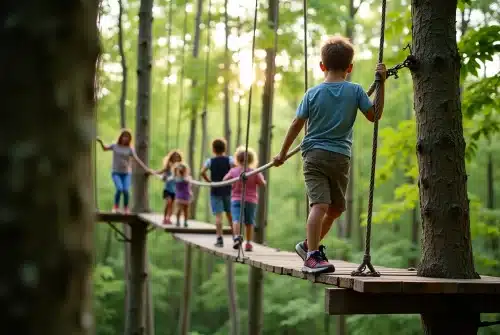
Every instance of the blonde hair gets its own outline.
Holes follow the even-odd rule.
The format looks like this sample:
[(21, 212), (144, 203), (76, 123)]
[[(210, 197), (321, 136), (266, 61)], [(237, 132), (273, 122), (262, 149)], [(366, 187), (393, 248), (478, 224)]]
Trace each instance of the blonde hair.
[(182, 152), (178, 149), (173, 149), (164, 157), (163, 162), (163, 169), (166, 171), (171, 171), (172, 167), (174, 164), (174, 162), (172, 162), (172, 158), (177, 155), (179, 156), (180, 160), (180, 161), (176, 163), (179, 163), (183, 161), (183, 156)]
[(183, 163), (184, 162), (179, 162), (174, 165), (175, 176), (176, 175), (178, 174), (184, 177), (189, 175), (190, 174), (190, 170), (187, 164)]
[[(244, 167), (245, 160), (246, 154), (245, 146), (241, 146), (236, 149), (236, 150), (234, 154), (235, 162), (237, 166)], [(248, 154), (247, 163), (249, 168), (254, 168), (257, 166), (258, 162), (257, 156), (255, 152), (252, 148), (248, 147)]]
[(120, 132), (119, 136), (118, 136), (116, 144), (120, 145), (124, 145), (121, 143), (124, 136), (127, 135), (130, 139), (128, 146), (131, 146), (132, 142), (132, 135), (131, 130), (127, 129), (122, 129)]

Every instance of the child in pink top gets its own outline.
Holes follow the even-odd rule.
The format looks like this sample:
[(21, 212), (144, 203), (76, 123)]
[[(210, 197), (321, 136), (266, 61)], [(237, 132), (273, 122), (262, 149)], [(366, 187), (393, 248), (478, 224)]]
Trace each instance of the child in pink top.
[[(232, 185), (231, 204), (231, 212), (233, 220), (234, 243), (232, 248), (238, 249), (243, 241), (240, 231), (240, 222), (245, 224), (246, 242), (245, 247), (245, 251), (252, 251), (253, 248), (251, 243), (255, 221), (256, 210), (258, 201), (258, 187), (266, 185), (266, 181), (261, 173), (249, 177), (246, 181), (246, 192), (244, 201), (245, 205), (243, 218), (240, 218), (240, 213), (242, 201), (243, 183), (238, 181)], [(240, 176), (243, 171), (246, 153), (244, 147), (239, 147), (234, 154), (236, 167), (231, 169), (223, 179), (226, 180)], [(257, 162), (255, 151), (249, 148), (247, 161), (248, 165), (246, 172), (252, 171)]]

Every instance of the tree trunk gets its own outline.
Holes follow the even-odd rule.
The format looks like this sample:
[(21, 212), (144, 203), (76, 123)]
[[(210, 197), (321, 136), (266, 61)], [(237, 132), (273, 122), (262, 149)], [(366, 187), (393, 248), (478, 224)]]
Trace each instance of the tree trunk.
[(192, 247), (189, 245), (185, 245), (184, 273), (184, 288), (183, 295), (182, 308), (180, 322), (180, 335), (187, 335), (189, 331), (190, 315), (190, 304), (191, 290), (192, 268)]
[(170, 82), (171, 70), (170, 55), (171, 57), (171, 39), (172, 31), (173, 9), (173, 0), (170, 0), (168, 6), (168, 21), (167, 26), (168, 24), (167, 39), (167, 69), (166, 73), (167, 77), (166, 102), (165, 119), (165, 152), (169, 151), (170, 126), (170, 103), (171, 99), (170, 98), (171, 92), (170, 88), (171, 88)]
[[(124, 50), (123, 35), (123, 1), (119, 0), (118, 29), (118, 42), (122, 73), (122, 77), (119, 109), (120, 107), (120, 128), (126, 128), (126, 102), (128, 78), (128, 69)], [(130, 287), (130, 257), (131, 259), (130, 250), (130, 243), (126, 242), (124, 244), (124, 260), (125, 264), (124, 268), (125, 292), (125, 328), (128, 328), (128, 314), (129, 306), (128, 306)], [(128, 224), (124, 224), (124, 233), (126, 237), (130, 239), (131, 235), (130, 227)], [(112, 228), (109, 229), (107, 238), (111, 241)]]
[(124, 49), (123, 36), (123, 26), (122, 22), (123, 10), (123, 4), (122, 0), (119, 0), (118, 28), (118, 42), (120, 58), (121, 62), (122, 74), (121, 88), (120, 103), (120, 127), (125, 129), (126, 125), (126, 106), (127, 84), (128, 71)]
[[(136, 118), (136, 129), (135, 138), (137, 155), (147, 166), (149, 159), (149, 146), (150, 128), (149, 124), (151, 112), (150, 106), (151, 86), (152, 35), (152, 17), (153, 0), (141, 0), (139, 11), (138, 61), (137, 68), (137, 95)], [(131, 262), (130, 273), (131, 281), (130, 285), (129, 314), (130, 321), (129, 334), (139, 334), (148, 329), (152, 329), (153, 325), (144, 326), (145, 318), (150, 308), (146, 303), (151, 303), (146, 297), (146, 293), (149, 289), (149, 282), (147, 270), (146, 237), (146, 226), (134, 223), (131, 227)], [(135, 166), (133, 176), (133, 212), (149, 212), (148, 185), (148, 179), (145, 173), (140, 167)], [(152, 319), (148, 318), (147, 323)]]
[(228, 12), (227, 13), (228, 5), (228, 0), (224, 0), (224, 13), (225, 35), (225, 39), (224, 62), (224, 135), (227, 142), (227, 152), (231, 152), (231, 143), (230, 110), (230, 95), (229, 91), (230, 63), (230, 57), (228, 45), (228, 41), (230, 32)]
[[(345, 221), (345, 225), (344, 229), (340, 229), (340, 225), (338, 230), (343, 231), (339, 237), (343, 237), (347, 239), (351, 239), (353, 222), (354, 212), (354, 202), (355, 168), (355, 163), (354, 146), (353, 146), (351, 158), (351, 165), (349, 173), (349, 181), (346, 192), (346, 204)], [(346, 25), (346, 36), (352, 43), (354, 39), (354, 22), (356, 11), (353, 0), (349, 0), (349, 19)], [(351, 80), (351, 76), (352, 75), (348, 74), (347, 79), (349, 81)], [(340, 334), (345, 334), (343, 333), (337, 333)]]
[[(356, 218), (358, 230), (358, 250), (364, 250), (364, 241), (365, 231), (363, 227), (363, 221), (361, 218), (362, 212), (363, 214), (365, 209), (364, 208), (363, 199), (362, 194), (358, 195), (358, 203), (357, 218)], [(361, 175), (359, 177), (361, 180)]]
[(146, 245), (147, 229), (145, 225), (140, 222), (136, 222), (131, 225), (131, 242), (130, 283), (128, 319), (127, 327), (125, 330), (125, 335), (140, 335), (144, 334), (145, 330), (146, 302), (145, 295), (147, 277), (146, 268)]
[[(228, 42), (230, 32), (228, 12), (228, 0), (224, 0), (224, 7), (225, 39), (224, 66), (224, 133), (227, 144), (227, 152), (231, 153), (231, 147), (230, 108), (229, 84), (230, 70), (230, 62)], [(229, 304), (229, 311), (231, 335), (239, 335), (239, 313), (238, 309), (236, 287), (234, 275), (234, 266), (232, 261), (226, 261), (226, 273)], [(241, 106), (238, 101), (238, 122), (241, 122)], [(238, 138), (240, 135), (239, 131)]]
[[(188, 156), (188, 164), (190, 167), (193, 177), (196, 178), (195, 173), (194, 173), (198, 167), (194, 167), (195, 153), (195, 149), (197, 129), (197, 111), (198, 107), (197, 102), (193, 101), (191, 108), (190, 131), (189, 141)], [(193, 50), (192, 55), (194, 59), (197, 59), (199, 54), (200, 32), (201, 19), (203, 7), (203, 0), (197, 0), (197, 10), (195, 20), (195, 24), (193, 46)], [(199, 189), (197, 186), (194, 190), (193, 200), (191, 204), (190, 215), (191, 219), (196, 217), (197, 200), (198, 200)], [(196, 80), (192, 80), (192, 90), (195, 91), (197, 84), (198, 84)]]
[(229, 313), (231, 328), (230, 335), (240, 335), (239, 324), (239, 314), (237, 300), (236, 285), (234, 275), (234, 265), (232, 261), (226, 261), (226, 270), (227, 282), (229, 306)]
[[(494, 183), (495, 185), (494, 175), (493, 156), (491, 150), (491, 143), (490, 145), (490, 151), (488, 152), (487, 165), (487, 208), (491, 210), (495, 208), (495, 192)], [(490, 239), (490, 247), (496, 257), (498, 251), (499, 245), (498, 237), (493, 235)], [(495, 223), (492, 219), (491, 221), (490, 225), (494, 225)]]
[[(259, 162), (265, 162), (269, 161), (270, 157), (272, 134), (272, 119), (274, 88), (276, 46), (276, 40), (274, 48), (270, 48), (266, 49), (266, 76), (262, 99), (261, 136), (259, 140)], [(249, 274), (249, 334), (258, 335), (262, 333), (263, 311), (262, 307), (263, 293), (263, 274), (261, 269), (251, 268)], [(254, 241), (262, 244), (265, 240), (265, 231), (267, 224), (268, 186), (259, 190), (259, 200), (257, 212), (257, 229), (254, 237)], [(269, 0), (268, 5), (268, 25), (275, 33), (273, 38), (277, 39), (278, 10), (279, 6), (278, 0)], [(262, 172), (269, 186), (269, 170)]]
[[(470, 279), (479, 277), (475, 271), (471, 241), (469, 209), (466, 184), (467, 180), (464, 157), (465, 151), (459, 90), (459, 80), (460, 58), (457, 50), (455, 16), (457, 5), (457, 0), (445, 0), (438, 4), (430, 0), (413, 0), (412, 5), (412, 22), (413, 50), (419, 65), (418, 69), (412, 72), (414, 87), (417, 128), (417, 153), (420, 175), (419, 181), (420, 203), (423, 231), (422, 258), (418, 271), (420, 276)], [(435, 315), (423, 314), (422, 318), (425, 334), (476, 334), (480, 314), (443, 314)]]
[[(419, 227), (418, 212), (416, 207), (410, 211), (411, 217), (411, 237), (412, 251), (415, 253), (419, 246)], [(418, 262), (418, 258), (413, 256), (408, 260), (408, 266), (415, 268)], [(408, 101), (407, 110), (407, 119), (410, 120), (412, 119), (412, 111), (410, 101)], [(416, 180), (412, 177), (408, 177), (407, 182), (410, 184), (414, 184)]]
[[(241, 97), (241, 83), (239, 79), (238, 80), (238, 92), (237, 113), (237, 134), (236, 138), (235, 147), (236, 148), (240, 145), (241, 145), (242, 122)], [(240, 16), (239, 18), (238, 16), (238, 24), (237, 33), (238, 39), (240, 38), (241, 34), (242, 25)], [(241, 50), (238, 50), (238, 57), (241, 57)]]
[(0, 206), (2, 213), (0, 220), (0, 241), (3, 248), (0, 281), (2, 285), (1, 307), (4, 332), (20, 334), (55, 335), (69, 334), (82, 335), (94, 333), (91, 311), (91, 282), (94, 217), (92, 181), (86, 178), (92, 176), (91, 151), (94, 133), (93, 124), (95, 102), (94, 97), (97, 56), (99, 49), (97, 23), (98, 1), (82, 1), (78, 3), (48, 3), (44, 1), (21, 1), (2, 2), (1, 22), (13, 22), (1, 25), (2, 49), (0, 60), (0, 80), (3, 84), (2, 92), (3, 112), (0, 126)]

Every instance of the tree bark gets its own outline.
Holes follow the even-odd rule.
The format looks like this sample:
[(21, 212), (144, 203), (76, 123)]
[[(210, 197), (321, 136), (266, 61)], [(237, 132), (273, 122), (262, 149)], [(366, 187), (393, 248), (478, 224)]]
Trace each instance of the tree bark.
[[(224, 0), (224, 7), (225, 39), (224, 62), (224, 133), (227, 144), (227, 152), (231, 153), (231, 137), (230, 102), (231, 100), (229, 95), (230, 57), (228, 43), (230, 32), (228, 12), (228, 0)], [(239, 335), (240, 332), (239, 327), (239, 313), (238, 309), (236, 287), (234, 275), (234, 266), (232, 261), (226, 261), (226, 276), (228, 293), (229, 307), (229, 313), (231, 329), (231, 335)], [(241, 107), (238, 101), (238, 123), (241, 119)]]
[(4, 331), (19, 334), (56, 335), (69, 334), (82, 335), (94, 333), (91, 311), (91, 281), (94, 216), (93, 182), (84, 177), (92, 176), (91, 151), (94, 134), (93, 123), (95, 102), (94, 97), (97, 56), (99, 51), (97, 23), (98, 1), (65, 2), (25, 1), (3, 2), (0, 20), (5, 23), (0, 30), (2, 41), (2, 51), (0, 55), (0, 80), (2, 87), (3, 116), (0, 125), (0, 207), (2, 211), (0, 218), (0, 241), (3, 247), (1, 272), (2, 294), (0, 301)]
[[(141, 0), (139, 11), (139, 24), (138, 43), (137, 84), (136, 127), (135, 139), (137, 156), (147, 165), (149, 160), (149, 146), (150, 128), (149, 124), (151, 112), (150, 106), (151, 86), (152, 35), (152, 17), (153, 0)], [(131, 255), (130, 277), (129, 320), (128, 334), (141, 334), (145, 331), (152, 329), (153, 325), (149, 324), (145, 327), (144, 321), (149, 323), (152, 319), (147, 317), (151, 301), (147, 297), (149, 282), (147, 270), (146, 237), (146, 227), (140, 223), (132, 224), (130, 231), (131, 235), (130, 251)], [(142, 168), (135, 166), (133, 176), (133, 212), (149, 212), (148, 185), (148, 179)]]
[(126, 125), (126, 106), (127, 84), (128, 71), (127, 64), (124, 50), (123, 35), (123, 26), (122, 22), (123, 10), (123, 0), (119, 0), (118, 28), (118, 42), (119, 50), (122, 72), (121, 91), (120, 100), (120, 127), (125, 129)]
[[(493, 156), (491, 150), (488, 152), (487, 165), (487, 209), (495, 209), (495, 193), (494, 182), (495, 184), (494, 175), (494, 169)], [(498, 251), (499, 246), (498, 236), (492, 236), (490, 239), (490, 246), (495, 256)], [(490, 224), (494, 225), (496, 223), (492, 222)], [(491, 148), (491, 143), (490, 146)]]
[(234, 275), (234, 265), (232, 261), (226, 261), (226, 267), (227, 285), (228, 291), (229, 309), (229, 313), (231, 328), (231, 335), (240, 335), (239, 324), (239, 314), (237, 300), (236, 285)]
[[(471, 241), (469, 209), (466, 184), (467, 180), (464, 157), (465, 151), (465, 142), (463, 137), (462, 118), (459, 91), (459, 80), (460, 58), (457, 50), (455, 16), (457, 5), (457, 0), (447, 0), (437, 3), (431, 0), (412, 0), (412, 22), (413, 50), (418, 63), (418, 68), (412, 72), (414, 87), (414, 96), (417, 126), (417, 155), (420, 174), (419, 181), (420, 203), (423, 231), (422, 258), (418, 271), (420, 276), (470, 279), (479, 277), (475, 271)], [(456, 315), (433, 315), (423, 314), (422, 318), (425, 334), (476, 334), (480, 314)]]
[[(261, 136), (259, 140), (259, 162), (269, 162), (272, 137), (272, 120), (274, 89), (274, 80), (276, 69), (275, 63), (276, 49), (276, 40), (274, 48), (270, 48), (266, 49), (266, 76), (262, 99)], [(248, 333), (258, 335), (262, 333), (263, 311), (262, 307), (263, 293), (263, 274), (261, 269), (251, 268), (249, 274), (249, 324)], [(261, 244), (265, 242), (265, 231), (267, 224), (268, 188), (270, 184), (269, 177), (269, 170), (262, 172), (267, 182), (267, 187), (259, 189), (259, 200), (257, 212), (257, 229), (254, 237), (254, 241)], [(278, 0), (269, 0), (268, 5), (268, 22), (269, 28), (275, 32), (274, 38), (277, 39), (278, 10), (279, 6)]]
[(190, 315), (190, 305), (192, 273), (192, 247), (189, 245), (185, 245), (184, 273), (184, 289), (183, 294), (182, 309), (180, 321), (180, 335), (186, 335), (189, 333)]
[[(195, 149), (197, 129), (197, 113), (198, 107), (197, 102), (193, 102), (191, 108), (190, 131), (189, 139), (188, 158), (188, 163), (191, 169), (193, 177), (195, 177), (195, 173), (196, 169), (194, 165), (195, 155)], [(197, 0), (197, 10), (195, 20), (194, 35), (193, 46), (193, 50), (192, 55), (194, 59), (198, 58), (199, 53), (200, 33), (201, 18), (202, 14), (203, 6), (203, 0)], [(189, 215), (192, 219), (196, 217), (196, 211), (199, 191), (198, 187), (194, 189), (194, 194)], [(196, 80), (192, 80), (192, 90), (194, 91), (198, 84)]]
[[(411, 237), (412, 251), (416, 252), (419, 246), (419, 227), (418, 212), (416, 207), (410, 211), (411, 219)], [(415, 268), (418, 262), (418, 258), (412, 256), (408, 261), (408, 266)], [(407, 109), (407, 119), (410, 120), (412, 119), (412, 113), (411, 104), (408, 100)], [(410, 184), (414, 184), (416, 180), (412, 177), (408, 177), (407, 182)]]
[[(119, 108), (120, 110), (120, 128), (126, 128), (126, 102), (128, 78), (128, 69), (124, 50), (123, 35), (123, 0), (119, 0), (118, 29), (118, 42), (121, 66), (122, 70), (122, 77)], [(125, 274), (124, 273), (125, 283), (125, 314), (125, 328), (128, 328), (128, 314), (129, 306), (128, 306), (130, 287), (130, 261), (131, 257), (130, 252), (130, 243), (126, 242), (124, 244), (124, 260), (125, 264), (124, 268)], [(129, 224), (124, 224), (124, 233), (127, 238), (131, 239), (131, 232)], [(111, 241), (112, 228), (109, 228), (107, 238)]]
[[(237, 133), (236, 137), (235, 148), (236, 148), (240, 145), (241, 145), (242, 122), (241, 97), (241, 84), (239, 78), (238, 81), (238, 92), (237, 113)], [(239, 18), (238, 16), (238, 24), (237, 33), (238, 39), (240, 38), (241, 34), (242, 25), (240, 16)], [(241, 50), (238, 50), (238, 55), (240, 58), (241, 54)], [(241, 66), (241, 64), (238, 65)]]
[(228, 41), (230, 32), (228, 10), (228, 0), (224, 0), (224, 13), (225, 35), (224, 63), (224, 135), (227, 142), (227, 152), (231, 152), (231, 139), (230, 100), (229, 86), (230, 68), (230, 55), (228, 45)]

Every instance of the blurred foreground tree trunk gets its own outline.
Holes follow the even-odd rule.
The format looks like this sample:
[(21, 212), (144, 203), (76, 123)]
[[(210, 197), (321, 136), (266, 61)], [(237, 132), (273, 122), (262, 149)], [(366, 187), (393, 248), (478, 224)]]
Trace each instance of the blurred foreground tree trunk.
[(4, 249), (0, 279), (2, 286), (0, 305), (4, 321), (3, 328), (17, 334), (50, 335), (93, 334), (93, 318), (90, 311), (94, 212), (91, 149), (95, 134), (93, 126), (95, 99), (95, 79), (97, 55), (99, 50), (97, 24), (98, 0), (91, 0), (54, 2), (18, 0), (3, 2), (0, 13), (2, 48), (0, 55), (0, 81), (2, 85), (3, 117), (0, 126), (0, 241)]

